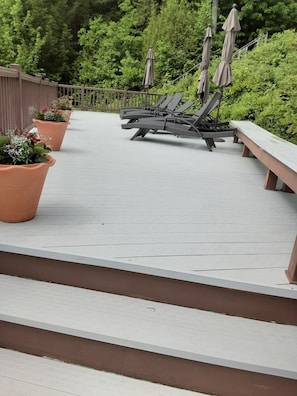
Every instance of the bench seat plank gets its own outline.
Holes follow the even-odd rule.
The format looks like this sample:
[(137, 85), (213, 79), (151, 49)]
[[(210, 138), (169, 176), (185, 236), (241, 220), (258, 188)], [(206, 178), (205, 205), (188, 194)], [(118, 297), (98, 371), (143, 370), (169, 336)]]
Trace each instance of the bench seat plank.
[(297, 194), (297, 146), (271, 133), (249, 121), (232, 121), (231, 125), (237, 129), (236, 137), (244, 143), (243, 155), (247, 156), (249, 150), (267, 167), (268, 171), (265, 182), (265, 188), (270, 189), (275, 189), (278, 176), (288, 188)]

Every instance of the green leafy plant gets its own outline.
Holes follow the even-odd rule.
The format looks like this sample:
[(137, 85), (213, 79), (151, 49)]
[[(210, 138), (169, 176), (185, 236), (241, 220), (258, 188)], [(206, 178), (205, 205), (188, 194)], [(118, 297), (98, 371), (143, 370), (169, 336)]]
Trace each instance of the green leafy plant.
[(19, 165), (40, 163), (47, 162), (48, 160), (47, 154), (51, 152), (51, 149), (41, 142), (39, 137), (36, 132), (25, 132), (21, 130), (15, 129), (17, 130), (10, 130), (4, 133), (0, 131), (0, 164), (9, 165)]
[(29, 107), (29, 112), (33, 118), (40, 120), (46, 121), (61, 122), (66, 122), (66, 117), (64, 113), (60, 110), (50, 107), (44, 106), (39, 110), (37, 110), (33, 107)]

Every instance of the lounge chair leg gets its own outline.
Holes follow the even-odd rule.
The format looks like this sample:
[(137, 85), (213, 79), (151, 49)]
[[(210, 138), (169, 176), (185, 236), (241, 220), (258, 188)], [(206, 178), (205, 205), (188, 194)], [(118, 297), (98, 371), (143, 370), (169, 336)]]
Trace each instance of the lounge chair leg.
[(148, 129), (140, 128), (139, 128), (136, 133), (132, 136), (130, 140), (134, 140), (136, 137), (141, 136), (143, 139), (149, 130)]
[(214, 141), (212, 138), (206, 138), (204, 139), (205, 141), (209, 151), (212, 151), (212, 147), (216, 148)]

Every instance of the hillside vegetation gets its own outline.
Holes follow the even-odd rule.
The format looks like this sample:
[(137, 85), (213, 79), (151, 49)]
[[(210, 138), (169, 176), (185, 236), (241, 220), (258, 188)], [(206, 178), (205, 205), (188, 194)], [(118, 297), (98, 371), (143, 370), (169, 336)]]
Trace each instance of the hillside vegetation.
[(220, 111), (221, 117), (225, 119), (248, 120), (252, 121), (273, 133), (285, 139), (297, 144), (297, 80), (296, 76), (297, 54), (297, 33), (294, 31), (285, 31), (287, 32), (274, 34), (269, 40), (267, 44), (262, 45), (247, 53), (241, 59), (235, 59), (232, 64), (233, 76), (233, 85), (225, 89), (222, 104)]

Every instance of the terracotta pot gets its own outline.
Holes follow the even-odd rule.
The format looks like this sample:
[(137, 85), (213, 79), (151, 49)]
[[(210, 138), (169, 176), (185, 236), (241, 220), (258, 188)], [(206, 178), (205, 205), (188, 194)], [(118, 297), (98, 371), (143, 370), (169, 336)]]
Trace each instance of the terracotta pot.
[(36, 119), (32, 119), (37, 128), (41, 141), (44, 143), (54, 151), (59, 151), (61, 147), (67, 127), (68, 127), (68, 122), (61, 122), (45, 121)]
[(48, 162), (28, 165), (0, 165), (0, 221), (7, 222), (21, 222), (29, 220), (35, 217), (44, 182), (49, 168), (55, 164), (56, 160), (52, 157), (48, 156)]

